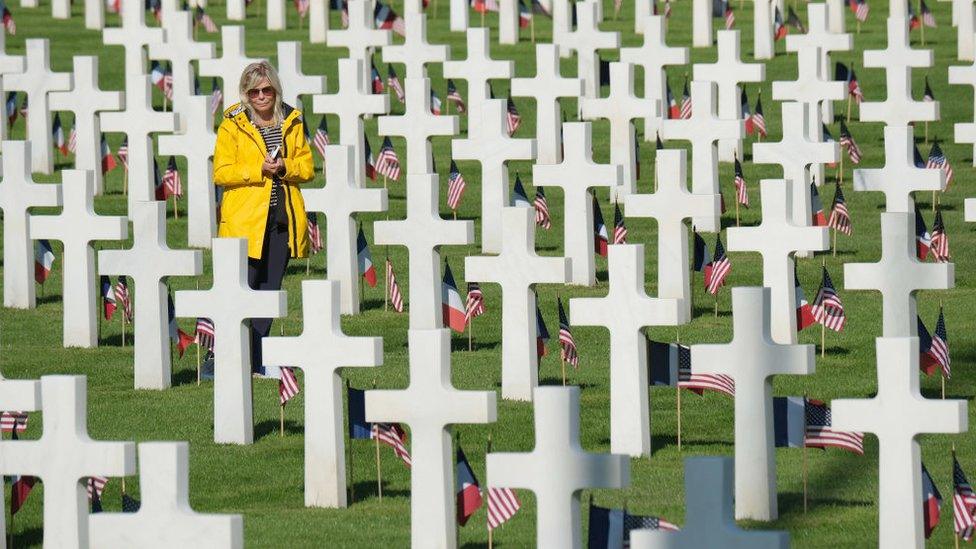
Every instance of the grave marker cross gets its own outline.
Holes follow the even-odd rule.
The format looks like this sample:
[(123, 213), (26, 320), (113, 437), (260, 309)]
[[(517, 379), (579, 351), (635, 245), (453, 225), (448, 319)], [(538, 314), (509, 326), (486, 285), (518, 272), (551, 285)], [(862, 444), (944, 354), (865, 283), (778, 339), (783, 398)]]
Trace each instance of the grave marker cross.
[[(488, 28), (471, 28), (466, 31), (467, 56), (465, 60), (445, 60), (442, 65), (444, 78), (464, 79), (468, 85), (466, 104), (469, 120), (474, 121), (480, 119), (480, 110), (485, 102), (490, 99), (489, 82), (493, 79), (511, 79), (514, 73), (514, 62), (509, 60), (498, 60), (490, 58), (490, 34)], [(520, 96), (516, 91), (516, 79), (511, 80), (512, 97)]]
[[(643, 42), (641, 46), (620, 49), (620, 61), (643, 67), (644, 77), (643, 98), (652, 104), (655, 115), (645, 119), (644, 139), (650, 141), (659, 130), (661, 121), (667, 118), (666, 74), (664, 67), (670, 65), (687, 65), (689, 57), (688, 47), (669, 47), (666, 43), (665, 18), (657, 15), (649, 15), (639, 21), (643, 23)], [(645, 5), (643, 1), (637, 5)]]
[[(177, 131), (184, 132), (189, 122), (188, 104), (194, 93), (194, 71), (192, 62), (211, 59), (215, 56), (215, 44), (206, 41), (198, 42), (193, 39), (193, 14), (183, 11), (175, 11), (166, 15), (163, 22), (165, 33), (165, 41), (149, 44), (149, 58), (170, 61), (172, 68), (172, 112), (179, 114)], [(224, 82), (226, 87), (232, 87), (236, 92), (240, 74), (236, 80)]]
[(434, 136), (452, 136), (458, 133), (459, 124), (457, 116), (446, 116), (434, 115), (431, 111), (430, 79), (424, 78), (404, 78), (406, 111), (403, 115), (378, 117), (378, 134), (385, 136), (400, 136), (406, 140), (406, 173), (411, 174), (428, 174), (434, 172), (430, 139)]
[(326, 77), (318, 75), (307, 75), (302, 72), (302, 43), (295, 41), (278, 41), (277, 50), (278, 71), (283, 90), (282, 101), (287, 104), (304, 111), (301, 95), (323, 94), (326, 88)]
[(373, 2), (369, 0), (347, 0), (346, 5), (348, 17), (348, 26), (344, 29), (334, 29), (329, 31), (326, 37), (327, 44), (330, 48), (341, 47), (347, 48), (349, 59), (361, 62), (360, 70), (364, 82), (370, 82), (372, 50), (377, 47), (383, 48), (392, 45), (392, 39), (390, 30), (376, 29), (373, 11)]
[(583, 82), (583, 97), (595, 98), (599, 96), (599, 79), (600, 61), (598, 50), (620, 48), (620, 34), (616, 32), (599, 31), (599, 25), (601, 18), (599, 7), (595, 1), (576, 2), (577, 21), (576, 28), (566, 33), (566, 40), (570, 46), (577, 54), (577, 75)]
[(145, 22), (146, 9), (142, 0), (121, 0), (121, 27), (105, 28), (102, 32), (102, 40), (105, 45), (123, 46), (125, 54), (124, 62), (126, 90), (131, 91), (130, 80), (138, 84), (140, 79), (145, 75), (146, 47), (164, 42), (165, 32), (163, 28), (147, 26)]
[[(239, 83), (240, 77), (245, 67), (252, 63), (264, 60), (260, 58), (247, 57), (245, 49), (245, 28), (241, 26), (225, 25), (221, 27), (221, 57), (215, 58), (201, 59), (198, 63), (200, 76), (209, 76), (218, 78), (222, 80), (223, 105), (230, 107), (240, 102)], [(351, 4), (357, 0), (352, 0)]]
[(408, 10), (405, 14), (406, 34), (404, 43), (397, 45), (388, 45), (382, 48), (383, 61), (387, 63), (399, 63), (405, 66), (405, 78), (427, 78), (426, 65), (436, 63), (442, 63), (450, 59), (450, 47), (442, 44), (432, 44), (427, 41), (427, 17), (425, 12)]
[(582, 79), (562, 77), (559, 68), (558, 47), (553, 44), (536, 44), (536, 75), (531, 78), (511, 78), (511, 96), (516, 97), (530, 97), (535, 99), (536, 109), (536, 138), (538, 147), (537, 164), (559, 164), (562, 160), (561, 108), (559, 102), (560, 97), (579, 97), (582, 93)]
[[(860, 121), (884, 122), (888, 126), (904, 126), (914, 121), (936, 121), (939, 117), (939, 103), (935, 101), (915, 101), (912, 95), (911, 73), (913, 68), (927, 68), (933, 66), (933, 52), (929, 50), (918, 50), (910, 47), (907, 18), (890, 17), (887, 22), (888, 47), (883, 50), (866, 50), (863, 55), (865, 68), (885, 68), (887, 97), (884, 101), (865, 101), (860, 104)], [(891, 2), (892, 6), (905, 2)]]
[[(852, 35), (843, 32), (843, 17), (844, 5), (838, 6), (841, 13), (841, 30), (837, 31), (828, 27), (828, 13), (833, 12), (834, 7), (830, 5), (818, 4), (808, 4), (807, 34), (800, 34), (788, 35), (785, 40), (787, 51), (798, 52), (807, 49), (819, 48), (820, 59), (818, 80), (823, 81), (829, 81), (833, 79), (831, 72), (830, 53), (834, 51), (844, 52), (852, 50), (853, 44)], [(826, 101), (821, 106), (822, 112), (821, 121), (825, 124), (832, 124), (834, 120), (833, 113), (833, 102)]]
[[(948, 81), (950, 84), (970, 86), (976, 93), (976, 62), (963, 66), (954, 66), (948, 68)], [(956, 143), (963, 143), (973, 145), (973, 151), (974, 165), (976, 165), (976, 121), (970, 122), (958, 122), (954, 124), (954, 139)], [(976, 105), (976, 99), (973, 104)]]
[(915, 204), (912, 193), (918, 191), (940, 191), (945, 189), (945, 171), (938, 169), (918, 168), (914, 162), (914, 141), (913, 128), (909, 126), (898, 127), (886, 126), (884, 130), (885, 144), (885, 164), (883, 168), (861, 168), (853, 170), (854, 190), (859, 191), (875, 191), (885, 193), (886, 212), (915, 213)]

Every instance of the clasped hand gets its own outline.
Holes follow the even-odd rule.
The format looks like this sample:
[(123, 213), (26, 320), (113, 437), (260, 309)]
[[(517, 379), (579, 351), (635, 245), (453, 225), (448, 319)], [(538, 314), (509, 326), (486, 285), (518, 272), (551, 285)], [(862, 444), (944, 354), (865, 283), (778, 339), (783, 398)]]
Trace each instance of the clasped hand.
[(266, 177), (272, 178), (281, 170), (283, 169), (284, 165), (283, 160), (279, 158), (271, 159), (269, 154), (262, 163), (262, 174)]

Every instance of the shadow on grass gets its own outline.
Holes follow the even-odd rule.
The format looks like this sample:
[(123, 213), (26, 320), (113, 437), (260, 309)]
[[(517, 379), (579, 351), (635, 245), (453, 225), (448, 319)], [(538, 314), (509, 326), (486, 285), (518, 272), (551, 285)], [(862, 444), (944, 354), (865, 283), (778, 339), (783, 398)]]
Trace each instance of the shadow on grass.
[(462, 545), (463, 549), (486, 548), (490, 546), (485, 542), (467, 542)]
[[(670, 434), (652, 434), (651, 439), (651, 448), (652, 454), (669, 447), (677, 447), (677, 439), (676, 435)], [(728, 447), (735, 446), (733, 442), (725, 440), (707, 439), (689, 439), (686, 435), (682, 439), (682, 449), (689, 447), (724, 446)], [(609, 445), (609, 439), (605, 439), (604, 443)]]
[[(814, 509), (819, 506), (825, 505), (839, 507), (872, 507), (875, 502), (866, 500), (848, 500), (829, 497), (817, 497), (815, 493), (808, 491), (807, 499), (808, 511)], [(780, 515), (795, 514), (803, 515), (803, 496), (802, 492), (780, 492), (778, 496), (779, 508), (786, 511)]]
[(316, 275), (320, 275), (324, 276), (326, 272), (325, 268), (321, 265), (321, 261), (316, 262), (320, 264), (311, 264), (306, 272), (305, 260), (296, 260), (291, 262), (290, 262), (286, 269), (286, 275), (298, 275), (305, 276), (307, 271), (309, 276)]
[(58, 302), (62, 300), (62, 295), (59, 293), (51, 293), (44, 295), (40, 295), (39, 290), (36, 299), (36, 303), (39, 305), (51, 303)]
[(16, 531), (6, 540), (11, 542), (9, 547), (28, 547), (41, 546), (43, 542), (43, 528), (29, 528), (22, 531)]
[[(112, 335), (107, 336), (101, 335), (98, 340), (99, 346), (111, 346), (122, 347), (122, 338), (121, 333), (117, 333)], [(126, 337), (127, 342), (127, 346), (131, 346), (133, 341), (131, 332)]]
[[(920, 391), (923, 398), (940, 400), (943, 398), (941, 388), (931, 387), (933, 388), (921, 388)], [(974, 399), (972, 395), (951, 393), (947, 392), (944, 398), (947, 399), (970, 400)]]
[[(839, 346), (832, 346), (828, 344), (826, 348), (826, 354), (835, 356), (838, 355), (849, 355), (851, 351), (847, 348)], [(817, 355), (819, 358), (819, 347)]]
[[(269, 435), (280, 436), (280, 424), (278, 420), (267, 420), (260, 423), (255, 426), (255, 441), (259, 440)], [(303, 427), (298, 423), (292, 420), (286, 420), (284, 424), (286, 436), (294, 434), (299, 435), (304, 433)]]
[[(361, 502), (368, 500), (378, 500), (377, 484), (374, 478), (370, 480), (362, 480), (354, 483), (355, 502)], [(383, 498), (391, 497), (395, 498), (408, 497), (411, 493), (407, 490), (390, 489), (387, 482), (383, 481)], [(370, 473), (375, 475), (375, 462), (371, 462)]]
[[(372, 298), (361, 301), (360, 312), (376, 310), (382, 312), (391, 312), (396, 313), (393, 309), (391, 303), (387, 311), (383, 311), (384, 307), (384, 301), (380, 299)], [(406, 315), (408, 311), (405, 309), (403, 313), (397, 313)]]
[[(556, 386), (563, 386), (561, 375), (549, 376), (544, 376), (540, 373), (539, 381), (539, 385)], [(580, 382), (574, 379), (573, 378), (569, 371), (567, 371), (566, 386), (578, 386), (581, 390), (593, 387), (595, 386), (590, 383)], [(496, 386), (501, 388), (501, 384), (499, 381)]]
[[(694, 310), (693, 317), (697, 318), (706, 315), (714, 317), (715, 315), (715, 310), (714, 305), (708, 306), (701, 306), (695, 305)], [(720, 309), (718, 313), (718, 317), (727, 317), (731, 316), (731, 311)]]
[[(197, 382), (197, 373), (195, 365), (192, 369), (181, 369), (173, 374), (172, 379), (172, 384), (174, 387), (184, 385), (195, 385)], [(212, 383), (212, 380), (201, 380), (201, 385), (205, 383)]]
[[(500, 346), (500, 342), (496, 341), (479, 341), (476, 336), (473, 340), (470, 351), (475, 352), (485, 350), (495, 349)], [(468, 352), (469, 348), (467, 336), (465, 335), (459, 337), (452, 337), (451, 342), (451, 352)]]

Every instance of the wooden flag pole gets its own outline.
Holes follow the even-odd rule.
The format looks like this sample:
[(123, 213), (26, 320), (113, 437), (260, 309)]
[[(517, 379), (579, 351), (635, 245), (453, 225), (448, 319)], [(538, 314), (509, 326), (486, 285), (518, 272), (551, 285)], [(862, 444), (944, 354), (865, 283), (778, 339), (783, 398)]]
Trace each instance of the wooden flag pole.
[[(807, 514), (808, 504), (808, 481), (807, 458), (807, 449), (805, 443), (802, 452), (802, 466), (803, 488), (803, 506), (804, 514)], [(804, 401), (805, 403), (805, 396)]]
[(124, 476), (121, 480), (121, 491), (124, 495), (126, 492), (126, 483), (125, 478)]
[(836, 257), (837, 247), (837, 229), (833, 227), (832, 232), (832, 256)]
[(121, 317), (122, 335), (122, 346), (124, 349), (125, 345), (125, 326), (126, 322), (125, 318), (125, 314), (124, 307), (122, 313)]
[(173, 198), (174, 219), (179, 219), (178, 201), (178, 197), (174, 193)]
[[(821, 357), (823, 358), (825, 355), (825, 323), (821, 319)], [(836, 229), (833, 234), (834, 238), (835, 251), (836, 253)], [(824, 257), (822, 260), (822, 265), (825, 269), (825, 263), (826, 261)]]
[[(946, 396), (946, 378), (943, 371), (940, 376), (941, 380), (941, 398), (944, 400)], [(940, 317), (943, 312), (943, 303), (940, 298)]]
[(843, 179), (844, 167), (844, 151), (842, 150), (840, 154), (840, 159), (838, 165), (837, 178), (838, 184), (842, 184)]
[(486, 6), (482, 3), (482, 8), (480, 12), (480, 22), (481, 22), (480, 26), (483, 27), (485, 26), (485, 14), (487, 10)]
[(283, 403), (279, 405), (280, 411), (280, 437), (284, 437), (284, 420), (285, 404)]
[(384, 270), (387, 271), (384, 274), (384, 311), (388, 311), (389, 301), (389, 278), (387, 269), (387, 264), (389, 263), (388, 254), (388, 249), (387, 254), (385, 260)]
[[(678, 379), (675, 380), (676, 396), (677, 427), (677, 443), (678, 451), (681, 452), (682, 444), (682, 440), (681, 436), (682, 432), (681, 423), (681, 389), (679, 384), (680, 382), (680, 371), (679, 369)], [(680, 344), (680, 334), (676, 334), (676, 343)]]
[[(954, 531), (954, 548), (959, 549), (960, 544), (959, 543), (959, 534)], [(953, 461), (952, 465), (954, 471), (955, 468), (955, 451), (956, 453), (954, 442), (951, 448), (951, 454)]]
[[(534, 13), (533, 16), (530, 20), (530, 38), (532, 43), (534, 44), (535, 42), (535, 32), (534, 17)], [(489, 546), (490, 548), (490, 544), (489, 542)]]
[[(379, 435), (378, 428), (375, 424), (371, 426), (371, 430), (375, 443), (375, 458), (377, 474), (377, 487), (379, 500), (382, 501), (383, 494), (382, 493), (382, 477), (380, 456)], [(374, 390), (376, 387), (376, 378), (374, 378), (372, 386)]]
[(468, 321), (468, 349), (470, 353), (473, 349), (473, 321), (474, 317), (472, 316)]
[[(354, 479), (352, 453), (351, 449), (352, 439), (349, 438), (345, 447), (346, 461), (348, 464), (348, 480), (350, 504), (355, 503), (355, 483)], [(349, 381), (348, 379), (345, 381), (346, 389), (347, 396), (349, 392)], [(346, 437), (349, 436), (345, 434), (342, 436)]]
[(201, 381), (201, 360), (200, 345), (197, 341), (196, 350), (196, 363), (197, 385), (200, 385)]
[[(487, 485), (488, 472), (487, 471), (487, 455), (491, 453), (491, 430), (488, 434), (488, 439), (486, 447), (486, 454), (485, 477), (486, 481), (485, 492), (487, 494), (491, 493)], [(489, 523), (488, 528), (488, 549), (493, 549), (493, 529)]]
[(735, 202), (736, 227), (740, 227), (740, 207), (738, 197), (737, 195)]
[[(851, 121), (852, 100), (852, 96), (849, 92), (847, 99), (846, 119), (846, 123), (850, 123)], [(858, 33), (860, 33), (860, 22), (858, 22)], [(852, 63), (851, 70), (853, 73), (854, 68)]]
[[(924, 28), (925, 30), (924, 17), (921, 8), (922, 4), (922, 0), (919, 0), (918, 5), (918, 15), (920, 19), (920, 42), (921, 46), (925, 46), (925, 33)], [(926, 131), (927, 129), (927, 122), (926, 124)], [(926, 142), (927, 144), (927, 137)]]
[(719, 300), (719, 291), (716, 291), (714, 295), (715, 296), (714, 303), (715, 306), (714, 311), (716, 319), (718, 317), (719, 307), (718, 298)]

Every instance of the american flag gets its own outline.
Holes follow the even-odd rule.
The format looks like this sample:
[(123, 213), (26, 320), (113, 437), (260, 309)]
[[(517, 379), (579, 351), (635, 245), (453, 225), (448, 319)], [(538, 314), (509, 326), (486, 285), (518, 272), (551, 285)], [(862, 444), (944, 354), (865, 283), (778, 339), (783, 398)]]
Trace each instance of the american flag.
[(693, 374), (690, 349), (687, 345), (675, 344), (678, 358), (678, 387), (690, 390), (700, 395), (706, 390), (717, 391), (732, 397), (736, 396), (734, 378), (724, 374)]
[(391, 261), (387, 257), (386, 262), (387, 291), (389, 300), (393, 308), (397, 312), (404, 312), (404, 303), (395, 275)]
[(734, 163), (734, 167), (735, 173), (734, 182), (736, 193), (736, 198), (738, 203), (743, 205), (748, 208), (749, 204), (749, 199), (746, 184), (742, 170), (741, 164), (738, 158), (735, 158)]
[(17, 92), (13, 91), (8, 92), (6, 103), (6, 112), (8, 120), (8, 127), (12, 126), (18, 117), (17, 100)]
[(466, 322), (470, 322), (470, 320), (479, 316), (485, 313), (484, 301), (484, 297), (479, 285), (477, 282), (467, 282), (467, 294), (465, 308), (465, 312)]
[(850, 8), (859, 22), (864, 22), (867, 20), (869, 13), (869, 6), (865, 0), (850, 0), (849, 5)]
[(533, 204), (535, 211), (535, 218), (536, 224), (547, 230), (551, 228), (551, 218), (545, 193), (543, 187), (537, 187)]
[(280, 406), (284, 406), (288, 401), (299, 393), (300, 389), (292, 367), (280, 367), (280, 377), (278, 386), (279, 400)]
[(953, 175), (952, 167), (937, 142), (933, 142), (925, 167), (928, 169), (937, 169), (941, 170), (945, 173), (946, 181), (946, 187), (948, 188), (952, 181)]
[(212, 320), (208, 318), (199, 317), (196, 324), (195, 331), (195, 341), (198, 346), (212, 351), (214, 349), (215, 329)]
[(843, 63), (837, 62), (835, 70), (835, 80), (842, 80), (847, 82), (850, 95), (854, 97), (855, 101), (859, 104), (864, 100), (863, 90), (860, 86), (853, 67), (849, 69)]
[(405, 100), (405, 95), (404, 90), (396, 72), (392, 64), (388, 64), (387, 86), (394, 91), (396, 97), (402, 104)]
[(835, 430), (831, 428), (832, 423), (831, 410), (824, 402), (812, 399), (805, 399), (805, 412), (806, 426), (804, 443), (806, 447), (826, 449), (828, 447), (835, 447), (863, 455), (864, 451), (864, 434), (859, 432), (851, 432)]
[(488, 488), (488, 501), (487, 520), (489, 529), (494, 529), (510, 519), (515, 515), (522, 505), (513, 491), (508, 488)]
[(376, 1), (374, 8), (374, 21), (376, 29), (389, 29), (401, 36), (405, 36), (406, 32), (405, 25), (405, 21), (396, 12), (391, 6), (387, 5), (380, 1)]
[(122, 309), (124, 319), (131, 322), (133, 317), (132, 312), (132, 304), (128, 287), (127, 281), (125, 276), (119, 276), (115, 286), (114, 293), (117, 300)]
[(448, 206), (453, 210), (457, 210), (458, 206), (466, 187), (466, 183), (455, 162), (452, 158), (450, 167), (448, 195)]
[(203, 26), (206, 32), (211, 33), (218, 32), (218, 28), (213, 19), (204, 11), (203, 7), (198, 5), (194, 11), (194, 23), (195, 25), (199, 24)]
[(714, 255), (711, 263), (705, 269), (705, 282), (708, 292), (715, 295), (723, 284), (725, 279), (731, 270), (731, 263), (726, 253), (719, 234), (717, 234)]
[(312, 254), (316, 253), (324, 248), (322, 241), (320, 228), (318, 222), (318, 212), (307, 212), (307, 222), (308, 236)]
[(441, 115), (442, 111), (442, 104), (441, 100), (434, 90), (431, 88), (430, 95), (430, 110), (432, 114), (437, 115)]
[(24, 432), (28, 425), (28, 413), (21, 411), (3, 411), (0, 415), (0, 431), (7, 433), (15, 432), (19, 434)]
[(401, 425), (396, 423), (372, 423), (372, 437), (378, 439), (379, 442), (386, 444), (392, 447), (395, 453), (408, 467), (412, 465), (411, 458), (406, 446), (407, 438), (407, 434)]
[(847, 207), (844, 195), (838, 182), (836, 186), (835, 193), (833, 201), (831, 214), (827, 224), (827, 228), (832, 228), (848, 236), (852, 235), (852, 222), (849, 211)]
[(615, 204), (614, 221), (614, 229), (613, 233), (612, 244), (626, 244), (627, 230), (624, 221), (624, 219), (618, 203), (618, 204)]
[(210, 105), (211, 114), (216, 114), (222, 103), (223, 95), (218, 79), (215, 76), (212, 80), (211, 100)]
[(976, 496), (957, 459), (953, 455), (953, 475), (954, 489), (953, 500), (954, 530), (964, 541), (970, 541), (976, 528), (976, 520), (973, 515), (976, 510)]
[(182, 197), (183, 193), (180, 173), (176, 164), (175, 156), (170, 156), (166, 169), (162, 178), (163, 186), (163, 198), (167, 198), (171, 196)]
[(326, 147), (330, 144), (328, 134), (327, 119), (325, 115), (323, 115), (313, 137), (313, 145), (322, 157), (325, 160)]
[(755, 111), (752, 116), (752, 122), (754, 130), (761, 136), (765, 137), (767, 134), (767, 130), (763, 110), (761, 103), (761, 93), (757, 96), (757, 101)]
[(846, 149), (852, 163), (859, 164), (862, 155), (860, 150), (843, 119), (840, 123), (840, 129), (839, 142), (840, 146)]
[(735, 21), (735, 16), (732, 8), (730, 2), (726, 1), (725, 4), (724, 16), (725, 24), (725, 29), (729, 30), (733, 29)]
[(937, 25), (934, 17), (924, 0), (920, 0), (920, 5), (922, 17), (921, 22), (926, 26), (934, 29)]
[(509, 136), (513, 135), (520, 125), (521, 121), (521, 117), (511, 97), (507, 98), (507, 107), (506, 120)]
[(464, 113), (466, 109), (466, 106), (452, 79), (448, 79), (447, 88), (446, 100), (455, 103), (459, 113)]
[(692, 116), (692, 99), (689, 92), (688, 82), (686, 77), (683, 90), (683, 95), (678, 119), (690, 119)]
[(163, 76), (161, 89), (166, 99), (172, 101), (173, 97), (173, 75), (171, 62), (167, 62), (167, 64)]
[(838, 332), (842, 330), (846, 319), (843, 304), (837, 293), (827, 270), (823, 267), (821, 286), (816, 294), (815, 299), (811, 307), (812, 314), (816, 321), (824, 325), (825, 327)]
[(948, 344), (948, 339), (943, 311), (940, 307), (940, 312), (935, 331), (932, 337), (929, 354), (939, 365), (945, 378), (951, 378), (951, 362)]
[(69, 134), (66, 147), (67, 151), (71, 153), (75, 153), (77, 146), (77, 135), (76, 128), (72, 128)]
[(579, 364), (579, 359), (578, 350), (570, 329), (566, 315), (561, 302), (561, 299), (557, 298), (558, 311), (559, 315), (559, 335), (561, 360), (570, 363), (574, 368), (578, 368)]
[(296, 0), (294, 2), (300, 18), (305, 18), (308, 13), (310, 5), (310, 0)]
[(101, 498), (104, 488), (108, 481), (108, 478), (99, 476), (88, 477), (86, 484), (86, 489), (89, 501), (90, 503), (95, 496)]
[(376, 172), (394, 181), (399, 180), (400, 170), (400, 165), (399, 160), (391, 141), (389, 137), (385, 137), (380, 151), (376, 161)]
[(632, 530), (641, 529), (659, 530), (676, 532), (681, 530), (678, 526), (662, 518), (655, 516), (632, 515), (624, 510), (624, 522), (623, 526), (625, 542), (624, 548), (628, 546)]
[(931, 249), (937, 262), (948, 262), (950, 258), (948, 237), (945, 229), (940, 209), (936, 213), (931, 234)]

